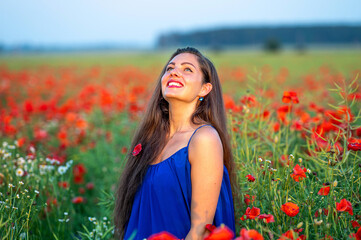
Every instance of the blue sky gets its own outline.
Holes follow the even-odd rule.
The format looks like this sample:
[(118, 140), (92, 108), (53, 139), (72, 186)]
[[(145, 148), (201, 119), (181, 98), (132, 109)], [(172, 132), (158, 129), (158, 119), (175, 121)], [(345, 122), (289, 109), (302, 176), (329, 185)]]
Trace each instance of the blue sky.
[(108, 43), (115, 43), (148, 47), (153, 45), (160, 34), (170, 32), (186, 32), (198, 29), (209, 29), (214, 27), (246, 25), (272, 25), (289, 24), (336, 23), (361, 24), (361, 0), (291, 0), (287, 1), (275, 0), (254, 0), (250, 1), (238, 0), (207, 1), (201, 0), (155, 0), (151, 1), (123, 0), (27, 0), (0, 0), (0, 44), (12, 45), (25, 43), (39, 45), (74, 45)]

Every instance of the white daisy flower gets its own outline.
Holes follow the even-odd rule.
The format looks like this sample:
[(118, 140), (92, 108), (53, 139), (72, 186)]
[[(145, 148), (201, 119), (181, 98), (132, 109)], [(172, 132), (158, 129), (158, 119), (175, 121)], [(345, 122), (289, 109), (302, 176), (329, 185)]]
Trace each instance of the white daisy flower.
[(16, 175), (19, 176), (23, 176), (24, 172), (23, 169), (19, 168), (16, 170)]
[(60, 166), (58, 169), (59, 174), (62, 175), (65, 173), (66, 173), (67, 169), (68, 168), (64, 166)]

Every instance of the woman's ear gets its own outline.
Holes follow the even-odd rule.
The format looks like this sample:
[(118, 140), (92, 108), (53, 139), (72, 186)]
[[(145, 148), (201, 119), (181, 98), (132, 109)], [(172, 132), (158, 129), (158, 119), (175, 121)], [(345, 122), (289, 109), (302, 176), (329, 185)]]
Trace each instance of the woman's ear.
[(212, 84), (210, 83), (207, 83), (203, 84), (202, 88), (199, 94), (200, 97), (204, 97), (204, 96), (208, 95), (208, 94), (212, 89)]

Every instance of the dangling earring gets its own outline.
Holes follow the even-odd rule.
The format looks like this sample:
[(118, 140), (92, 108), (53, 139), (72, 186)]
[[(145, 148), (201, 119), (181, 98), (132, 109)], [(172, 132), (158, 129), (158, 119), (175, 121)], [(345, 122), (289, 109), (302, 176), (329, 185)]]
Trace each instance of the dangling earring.
[(201, 97), (200, 96), (199, 101), (203, 101), (203, 99), (205, 98)]

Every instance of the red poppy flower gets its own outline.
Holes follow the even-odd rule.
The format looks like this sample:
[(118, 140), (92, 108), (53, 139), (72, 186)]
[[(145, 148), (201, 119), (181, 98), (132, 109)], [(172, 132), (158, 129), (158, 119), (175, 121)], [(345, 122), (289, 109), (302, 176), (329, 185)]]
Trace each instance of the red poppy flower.
[(132, 155), (135, 156), (139, 154), (142, 149), (142, 145), (140, 144), (141, 143), (137, 144), (132, 152)]
[(254, 182), (255, 181), (255, 177), (250, 174), (249, 174), (245, 177), (247, 177), (249, 182)]
[(359, 151), (361, 151), (361, 143), (360, 143), (354, 142), (356, 143), (349, 143), (348, 146), (348, 150)]
[(248, 230), (244, 228), (240, 230), (240, 236), (234, 240), (264, 240), (263, 236), (255, 230), (253, 229)]
[(274, 222), (275, 222), (274, 217), (272, 214), (262, 214), (257, 217), (260, 219), (265, 219), (267, 223)]
[(74, 197), (72, 200), (72, 203), (77, 204), (79, 204), (84, 202), (84, 198), (80, 196), (76, 196), (78, 197)]
[(290, 103), (291, 101), (296, 104), (299, 103), (298, 96), (297, 98), (297, 94), (296, 92), (288, 91), (290, 92), (286, 91), (285, 91), (282, 98), (282, 102), (286, 103)]
[(162, 231), (162, 232), (151, 235), (148, 239), (149, 240), (177, 240), (177, 238), (173, 235), (170, 233), (166, 231)]
[(86, 187), (89, 191), (90, 190), (94, 189), (94, 183), (90, 182), (89, 181), (86, 185)]
[(212, 232), (215, 228), (216, 230), (216, 226), (215, 226), (211, 224), (206, 224), (205, 228), (209, 231)]
[(293, 229), (289, 230), (281, 235), (281, 238), (277, 239), (280, 240), (304, 240), (307, 238), (303, 235), (301, 235), (297, 234), (304, 230), (302, 229), (294, 229), (292, 230)]
[(256, 197), (257, 196), (252, 196), (252, 200), (250, 196), (251, 195), (246, 194), (244, 197), (244, 201), (246, 205), (250, 205), (250, 203), (254, 202), (254, 201)]
[(330, 186), (326, 186), (326, 187), (321, 188), (318, 193), (318, 195), (325, 196), (327, 196), (329, 194), (330, 190)]
[(281, 210), (287, 214), (288, 216), (292, 217), (296, 216), (299, 212), (299, 208), (296, 204), (289, 202), (286, 203), (281, 206)]
[(297, 182), (298, 182), (304, 178), (306, 178), (306, 174), (304, 173), (308, 170), (305, 168), (302, 169), (298, 164), (293, 168), (294, 173), (290, 176)]
[(361, 226), (357, 221), (353, 220), (351, 222), (353, 228), (360, 227), (361, 227)]
[(256, 217), (260, 215), (260, 209), (256, 207), (252, 207), (252, 209), (250, 209), (249, 206), (246, 210), (245, 216), (246, 215), (248, 219), (255, 219)]
[(58, 186), (65, 189), (68, 188), (69, 188), (70, 184), (66, 181), (60, 181), (62, 182), (58, 182)]
[(206, 240), (229, 240), (233, 239), (234, 235), (234, 234), (227, 226), (223, 225), (221, 225), (221, 226), (213, 230), (208, 236), (203, 239)]
[(352, 205), (348, 200), (344, 199), (342, 199), (339, 204), (336, 201), (336, 207), (337, 211), (342, 212), (347, 212), (351, 215), (353, 215), (353, 210)]
[(361, 226), (356, 233), (355, 236), (356, 236), (356, 240), (361, 240)]

